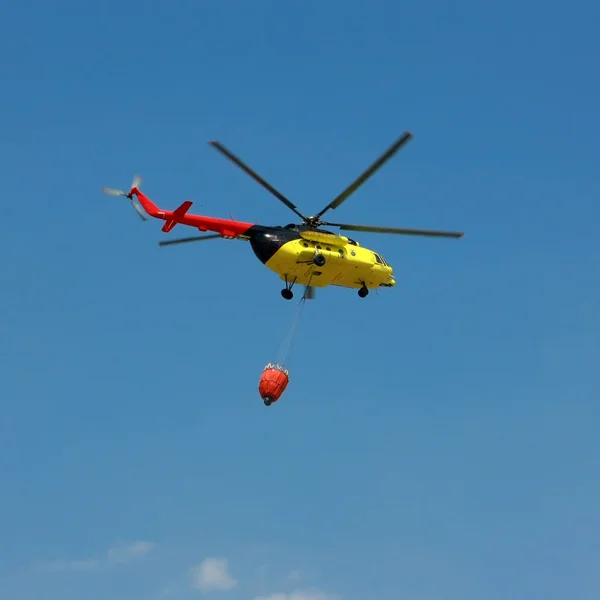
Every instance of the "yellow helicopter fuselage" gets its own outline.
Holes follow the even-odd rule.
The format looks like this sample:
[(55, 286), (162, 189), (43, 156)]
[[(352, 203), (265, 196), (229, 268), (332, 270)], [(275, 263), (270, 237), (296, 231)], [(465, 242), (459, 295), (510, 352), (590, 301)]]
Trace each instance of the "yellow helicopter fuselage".
[(392, 267), (377, 253), (346, 237), (321, 230), (299, 230), (291, 226), (278, 228), (254, 226), (248, 238), (256, 255), (266, 267), (279, 275), (280, 279), (289, 283), (322, 288), (331, 285), (356, 289), (375, 289), (381, 287), (393, 287), (395, 283)]
[[(325, 287), (331, 285), (357, 289), (365, 286), (370, 289), (382, 286), (391, 287), (395, 285), (392, 267), (376, 259), (377, 254), (369, 249), (356, 245), (345, 247), (338, 247), (332, 244), (322, 245), (312, 242), (293, 240), (285, 243), (264, 265), (278, 274), (282, 280), (315, 287)], [(314, 258), (318, 252), (326, 260), (322, 266), (315, 265)]]

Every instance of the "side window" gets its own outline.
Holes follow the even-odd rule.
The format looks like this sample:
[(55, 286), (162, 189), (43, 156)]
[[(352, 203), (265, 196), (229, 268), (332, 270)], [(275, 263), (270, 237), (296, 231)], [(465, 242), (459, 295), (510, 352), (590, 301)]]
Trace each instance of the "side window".
[(383, 264), (382, 260), (379, 256), (378, 254), (374, 253), (375, 258), (377, 263), (382, 264)]

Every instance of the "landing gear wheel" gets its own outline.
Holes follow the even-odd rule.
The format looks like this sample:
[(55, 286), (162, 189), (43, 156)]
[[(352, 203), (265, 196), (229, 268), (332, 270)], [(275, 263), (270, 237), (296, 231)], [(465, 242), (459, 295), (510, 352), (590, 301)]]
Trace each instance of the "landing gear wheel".
[(363, 285), (363, 287), (358, 290), (358, 293), (359, 297), (364, 298), (369, 294), (369, 291), (367, 287)]
[(282, 297), (287, 300), (292, 300), (293, 296), (292, 288), (296, 280), (296, 278), (292, 279), (294, 280), (290, 282), (288, 280), (288, 276), (286, 275), (284, 276), (285, 280), (286, 286), (281, 292)]
[(269, 398), (265, 398), (267, 399), (263, 399), (265, 400), (263, 401), (265, 406), (269, 406), (273, 403), (272, 402)]
[(319, 267), (323, 267), (325, 264), (326, 260), (324, 255), (320, 253), (316, 254), (313, 260), (314, 264)]

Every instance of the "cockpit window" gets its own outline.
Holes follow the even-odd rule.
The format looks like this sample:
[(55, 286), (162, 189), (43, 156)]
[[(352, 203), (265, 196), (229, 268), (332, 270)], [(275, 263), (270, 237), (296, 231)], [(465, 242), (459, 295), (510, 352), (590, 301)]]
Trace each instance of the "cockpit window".
[(381, 258), (378, 254), (374, 253), (375, 258), (378, 264), (383, 264), (383, 262)]

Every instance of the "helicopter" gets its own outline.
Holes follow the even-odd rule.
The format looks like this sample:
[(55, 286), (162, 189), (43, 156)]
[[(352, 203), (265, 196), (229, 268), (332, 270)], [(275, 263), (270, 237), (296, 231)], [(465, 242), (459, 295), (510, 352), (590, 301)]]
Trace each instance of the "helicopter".
[(211, 234), (160, 241), (159, 247), (220, 238), (248, 241), (256, 257), (285, 283), (280, 295), (287, 300), (293, 299), (293, 285), (302, 285), (305, 289), (303, 299), (315, 298), (315, 288), (323, 288), (331, 285), (358, 290), (359, 297), (365, 298), (371, 289), (390, 288), (396, 285), (392, 267), (378, 252), (361, 245), (354, 239), (326, 229), (332, 227), (345, 231), (368, 232), (452, 238), (461, 238), (465, 234), (458, 232), (370, 226), (328, 222), (321, 219), (328, 210), (337, 208), (378, 170), (412, 138), (412, 133), (406, 131), (367, 169), (343, 191), (313, 217), (302, 214), (294, 204), (218, 141), (208, 143), (248, 174), (298, 216), (303, 221), (282, 226), (269, 226), (193, 214), (188, 212), (193, 203), (187, 200), (173, 211), (163, 210), (140, 191), (141, 177), (135, 176), (129, 192), (103, 187), (104, 194), (127, 197), (142, 219), (147, 220), (144, 212), (153, 217), (166, 221), (161, 231), (168, 233), (178, 224), (189, 226)]

